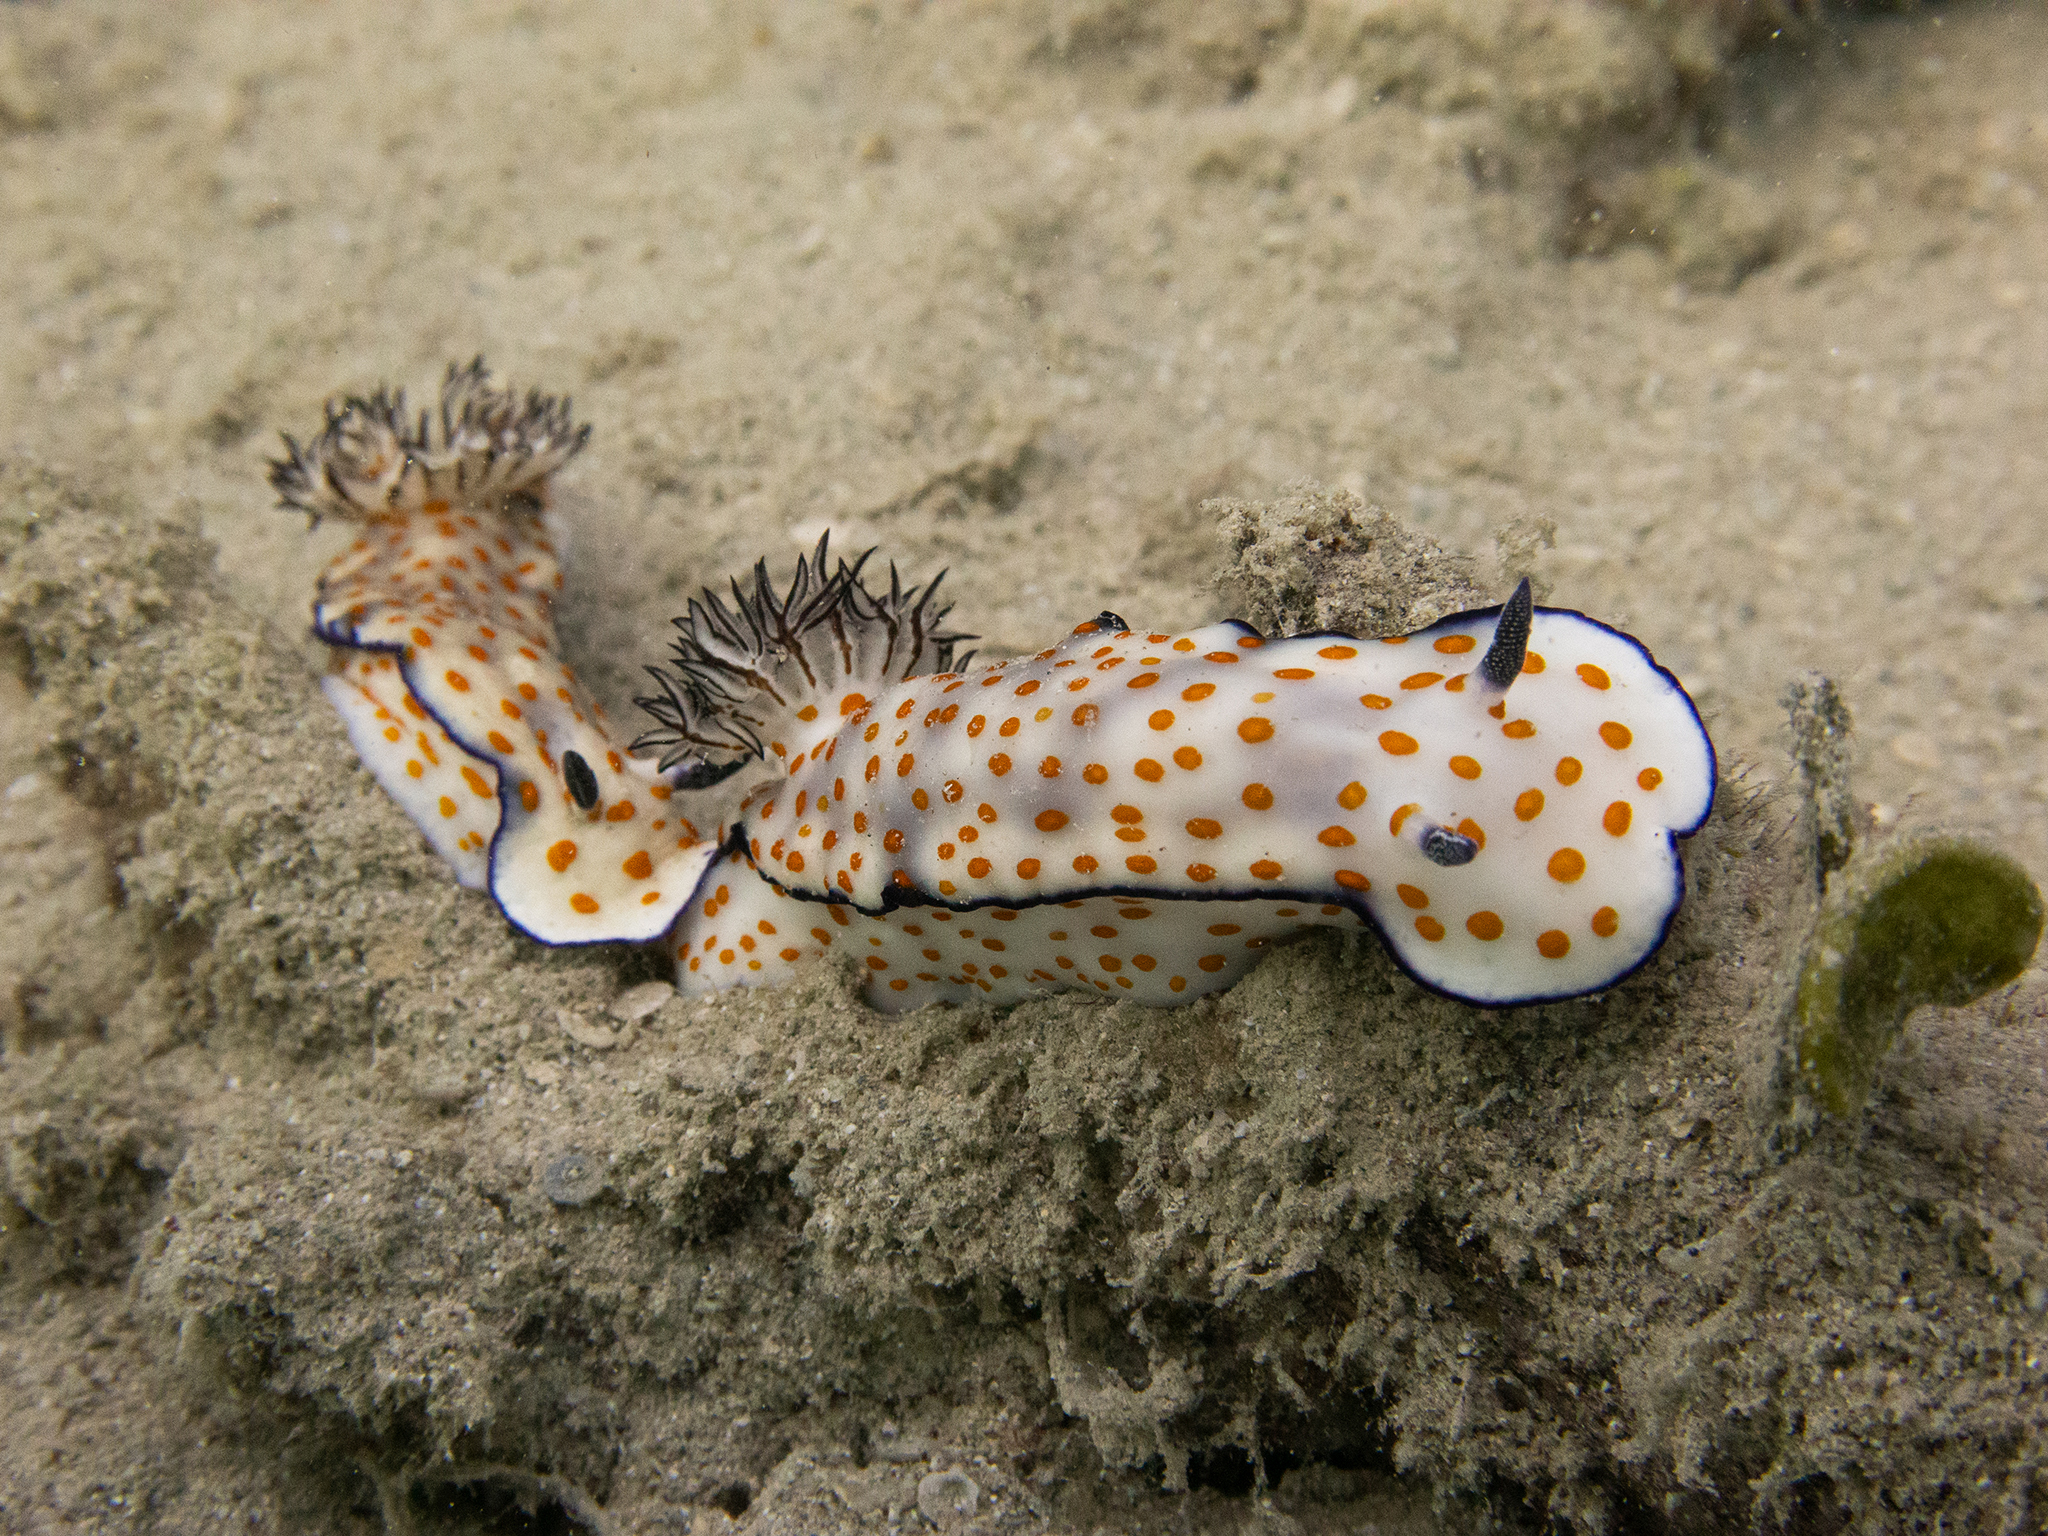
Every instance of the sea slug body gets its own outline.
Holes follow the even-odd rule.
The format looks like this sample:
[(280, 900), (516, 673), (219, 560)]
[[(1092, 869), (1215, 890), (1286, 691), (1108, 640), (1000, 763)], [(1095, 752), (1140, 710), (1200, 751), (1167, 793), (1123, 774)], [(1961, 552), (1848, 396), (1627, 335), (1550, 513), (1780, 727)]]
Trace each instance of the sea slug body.
[(329, 687), (361, 756), (468, 883), (486, 885), (515, 924), (546, 943), (662, 938), (686, 992), (778, 982), (818, 953), (852, 954), (879, 1009), (1076, 991), (1170, 1005), (1232, 984), (1275, 940), (1313, 926), (1375, 927), (1402, 968), (1431, 988), (1485, 1006), (1567, 997), (1608, 987), (1655, 953), (1684, 894), (1676, 841), (1701, 826), (1715, 791), (1714, 749), (1685, 690), (1632, 638), (1573, 611), (1533, 607), (1526, 581), (1507, 603), (1378, 641), (1325, 633), (1268, 639), (1233, 621), (1178, 635), (1142, 632), (1105, 613), (1034, 656), (970, 670), (930, 586), (869, 591), (862, 560), (832, 566), (823, 540), (784, 593), (757, 567), (751, 589), (692, 602), (647, 708), (657, 727), (623, 750), (558, 658), (550, 614), (556, 571), (540, 512), (548, 475), (583, 443), (562, 405), (534, 395), (520, 411), (473, 367), (450, 372), (438, 436), (406, 429), (402, 397), (351, 401), (309, 450), (295, 445), (273, 476), (288, 505), (365, 521), (365, 538), (323, 578), (314, 627), (340, 657)]
[(719, 851), (671, 801), (669, 777), (617, 751), (603, 716), (560, 655), (552, 613), (561, 573), (544, 515), (548, 480), (586, 441), (589, 429), (572, 427), (566, 403), (533, 393), (524, 401), (491, 387), (480, 359), (466, 368), (450, 367), (437, 413), (410, 421), (403, 392), (348, 399), (309, 446), (286, 437), (287, 458), (272, 465), (272, 482), (286, 506), (355, 523), (361, 536), (322, 573), (314, 605), (314, 633), (335, 648), (334, 668), (323, 684), (363, 761), (468, 886), (487, 887), (516, 926), (550, 943), (656, 939), (665, 934)]

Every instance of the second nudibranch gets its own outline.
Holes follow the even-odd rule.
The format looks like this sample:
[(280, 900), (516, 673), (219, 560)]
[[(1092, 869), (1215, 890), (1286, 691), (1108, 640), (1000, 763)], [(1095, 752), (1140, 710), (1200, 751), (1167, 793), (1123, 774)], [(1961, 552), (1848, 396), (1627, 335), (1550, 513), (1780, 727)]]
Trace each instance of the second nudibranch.
[(1080, 988), (1162, 1005), (1228, 984), (1276, 938), (1311, 926), (1376, 927), (1405, 969), (1433, 988), (1486, 1005), (1568, 996), (1611, 985), (1659, 945), (1684, 889), (1674, 839), (1698, 828), (1713, 796), (1714, 758), (1689, 699), (1632, 639), (1575, 613), (1531, 608), (1526, 582), (1506, 608), (1457, 615), (1414, 635), (1369, 642), (1334, 634), (1268, 640), (1232, 621), (1182, 635), (1134, 633), (1108, 614), (1036, 656), (980, 671), (913, 678), (870, 697), (855, 689), (820, 701), (813, 733), (790, 742), (785, 777), (754, 789), (738, 810), (745, 843), (675, 930), (684, 986), (700, 990), (778, 973), (814, 949), (852, 947), (878, 1001), (902, 1003)]

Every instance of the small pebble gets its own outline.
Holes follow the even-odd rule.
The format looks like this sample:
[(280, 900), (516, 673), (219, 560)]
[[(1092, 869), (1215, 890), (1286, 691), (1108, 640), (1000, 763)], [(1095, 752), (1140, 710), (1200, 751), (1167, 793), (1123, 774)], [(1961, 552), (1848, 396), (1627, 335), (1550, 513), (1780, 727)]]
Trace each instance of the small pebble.
[(566, 1036), (577, 1043), (594, 1050), (609, 1050), (631, 1032), (629, 1024), (615, 1031), (603, 1025), (587, 1022), (565, 1010), (557, 1010), (557, 1022)]
[(977, 1484), (963, 1472), (956, 1469), (929, 1473), (918, 1482), (917, 1503), (920, 1514), (935, 1527), (946, 1528), (960, 1524), (974, 1514), (980, 1494)]
[(579, 1206), (593, 1199), (604, 1187), (604, 1173), (597, 1160), (581, 1153), (570, 1153), (549, 1164), (543, 1173), (543, 1188), (549, 1199), (558, 1205)]
[(667, 981), (650, 981), (628, 989), (612, 1001), (607, 1010), (613, 1018), (624, 1023), (635, 1023), (659, 1010), (675, 995), (675, 987)]

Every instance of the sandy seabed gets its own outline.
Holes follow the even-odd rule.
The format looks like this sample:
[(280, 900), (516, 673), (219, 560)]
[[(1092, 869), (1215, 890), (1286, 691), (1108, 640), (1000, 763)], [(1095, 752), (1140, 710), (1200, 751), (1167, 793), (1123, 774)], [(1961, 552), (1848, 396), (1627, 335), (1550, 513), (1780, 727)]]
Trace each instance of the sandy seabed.
[[(1780, 697), (1796, 672), (1832, 675), (1853, 710), (1865, 838), (1950, 824), (2048, 872), (2048, 10), (2034, 3), (1854, 12), (1489, 0), (649, 5), (58, 4), (0, 8), (0, 902), (0, 1114), (0, 1526), (26, 1531), (1730, 1530), (2032, 1531), (2048, 1525), (2048, 1099), (2041, 969), (1970, 1010), (1919, 1016), (1857, 1121), (1774, 1141), (1761, 1084), (1810, 903)], [(1228, 994), (1170, 1013), (1059, 1001), (879, 1017), (827, 967), (791, 988), (616, 1015), (659, 970), (641, 952), (539, 950), (450, 882), (358, 766), (315, 689), (326, 658), (305, 631), (313, 577), (348, 535), (273, 511), (263, 459), (337, 391), (412, 385), (479, 351), (512, 382), (572, 392), (596, 436), (563, 478), (566, 648), (618, 719), (689, 592), (833, 535), (947, 583), (988, 653), (1030, 652), (1105, 606), (1159, 629), (1240, 613), (1271, 625), (1399, 626), (1502, 595), (1512, 578), (1639, 635), (1699, 700), (1727, 770), (1721, 806), (1689, 850), (1693, 897), (1657, 964), (1600, 999), (1488, 1015), (1419, 992), (1366, 940), (1289, 946)], [(567, 1201), (547, 1173), (573, 1154), (602, 1173)]]

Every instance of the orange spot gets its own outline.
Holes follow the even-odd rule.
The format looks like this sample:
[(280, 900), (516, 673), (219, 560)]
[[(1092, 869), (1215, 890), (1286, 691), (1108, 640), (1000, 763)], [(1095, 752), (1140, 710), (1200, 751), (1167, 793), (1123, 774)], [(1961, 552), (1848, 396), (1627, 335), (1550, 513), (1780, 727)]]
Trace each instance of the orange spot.
[(530, 702), (537, 698), (538, 692), (536, 686), (529, 682), (523, 682), (517, 685), (517, 690), (523, 698)]
[(1612, 749), (1621, 750), (1630, 746), (1632, 742), (1632, 733), (1627, 726), (1615, 721), (1608, 721), (1601, 724), (1599, 731), (1602, 740)]
[(1227, 664), (1237, 662), (1239, 658), (1234, 653), (1219, 651), (1204, 654), (1203, 659), (1215, 663)]
[(1604, 830), (1611, 836), (1620, 837), (1626, 834), (1630, 826), (1632, 818), (1632, 808), (1627, 801), (1615, 801), (1608, 806), (1603, 814), (1602, 823)]
[(1582, 877), (1586, 868), (1586, 861), (1581, 851), (1566, 846), (1554, 852), (1547, 864), (1547, 870), (1552, 878), (1562, 883), (1571, 883)]
[(1428, 688), (1443, 679), (1443, 673), (1425, 671), (1411, 675), (1401, 680), (1400, 687), (1404, 690), (1414, 691)]
[(622, 869), (631, 878), (637, 880), (649, 878), (653, 871), (651, 858), (645, 850), (636, 852), (623, 862)]
[(792, 850), (786, 856), (786, 868), (793, 873), (801, 873), (805, 867), (805, 861), (800, 851)]
[(1189, 879), (1193, 882), (1198, 884), (1210, 882), (1215, 878), (1216, 872), (1211, 866), (1199, 863), (1189, 864), (1186, 872)]
[(1154, 731), (1164, 731), (1173, 725), (1175, 718), (1173, 711), (1161, 709), (1153, 712), (1148, 718), (1148, 724)]
[(1242, 803), (1250, 809), (1263, 811), (1271, 808), (1274, 803), (1273, 793), (1264, 784), (1254, 782), (1246, 786), (1241, 795)]
[(1140, 808), (1126, 804), (1120, 804), (1111, 810), (1112, 819), (1127, 826), (1134, 825), (1142, 821), (1143, 813)]
[(1302, 680), (1311, 679), (1316, 675), (1312, 669), (1300, 668), (1275, 669), (1272, 675), (1277, 679), (1290, 680)]
[(457, 813), (457, 805), (450, 797), (442, 796), (439, 802), (440, 813), (446, 818), (453, 818)]
[(1485, 834), (1478, 824), (1470, 818), (1463, 818), (1456, 828), (1459, 834), (1472, 840), (1480, 849), (1484, 848), (1486, 840)]
[(1560, 758), (1554, 774), (1559, 783), (1568, 786), (1576, 783), (1582, 775), (1583, 766), (1579, 760), (1573, 757), (1568, 756)]
[(493, 789), (476, 769), (466, 764), (461, 767), (462, 776), (472, 792), (480, 798), (492, 798)]
[(1596, 936), (1607, 938), (1613, 937), (1618, 930), (1618, 913), (1614, 908), (1603, 906), (1596, 911), (1591, 920), (1591, 927)]
[(978, 857), (971, 860), (968, 865), (968, 872), (972, 878), (984, 878), (991, 872), (992, 866), (988, 859)]
[(1099, 785), (1107, 781), (1108, 772), (1105, 766), (1097, 763), (1090, 763), (1084, 768), (1083, 777), (1086, 782), (1092, 785)]
[(1569, 937), (1562, 931), (1554, 929), (1543, 932), (1538, 936), (1536, 944), (1540, 954), (1545, 958), (1554, 960), (1563, 958), (1569, 953), (1570, 945)]
[(484, 647), (473, 644), (467, 647), (468, 652), (476, 661), (486, 663), (490, 660), (489, 653)]
[(914, 790), (911, 797), (913, 806), (920, 811), (928, 809), (930, 802), (928, 792), (922, 788)]
[(523, 809), (530, 814), (538, 810), (540, 803), (540, 795), (537, 785), (530, 780), (520, 782), (519, 795)]
[(1249, 872), (1258, 880), (1276, 880), (1280, 878), (1284, 868), (1277, 862), (1270, 860), (1259, 860), (1249, 865)]
[(1009, 717), (999, 729), (999, 735), (1006, 738), (1014, 736), (1021, 727), (1021, 717)]
[(636, 814), (636, 808), (631, 801), (621, 801), (616, 803), (607, 810), (605, 816), (606, 820), (614, 823), (629, 820)]
[(1398, 808), (1392, 814), (1389, 821), (1389, 833), (1398, 837), (1405, 820), (1411, 815), (1420, 811), (1422, 807), (1417, 803), (1408, 803)]
[(1205, 972), (1213, 973), (1222, 969), (1227, 962), (1223, 955), (1208, 955), (1200, 958), (1197, 963), (1199, 968)]
[(1369, 879), (1359, 872), (1345, 869), (1335, 871), (1334, 878), (1339, 885), (1349, 889), (1362, 892), (1369, 891), (1371, 887)]
[(1187, 771), (1192, 771), (1200, 766), (1203, 760), (1202, 755), (1197, 749), (1191, 746), (1182, 746), (1174, 752), (1173, 759), (1177, 766)]
[(986, 724), (986, 717), (978, 714), (970, 720), (965, 732), (970, 737), (979, 737)]
[(1413, 737), (1401, 732), (1389, 730), (1379, 734), (1378, 741), (1383, 750), (1392, 755), (1409, 755), (1418, 751), (1418, 743)]
[(384, 734), (386, 741), (396, 742), (402, 739), (403, 733), (401, 729), (395, 725), (385, 728)]
[(1156, 860), (1148, 856), (1135, 855), (1125, 858), (1126, 868), (1135, 873), (1150, 874), (1155, 872), (1157, 868)]
[(1347, 810), (1355, 810), (1367, 800), (1368, 793), (1364, 786), (1357, 781), (1351, 781), (1338, 793), (1337, 800), (1341, 807)]
[(1263, 717), (1249, 717), (1240, 722), (1237, 731), (1241, 738), (1248, 743), (1257, 743), (1270, 739), (1274, 733), (1271, 721)]
[(509, 699), (501, 699), (501, 711), (510, 719), (517, 720), (522, 718), (522, 711)]
[(1042, 867), (1038, 859), (1028, 858), (1020, 861), (1016, 867), (1016, 874), (1023, 879), (1033, 879), (1037, 877)]
[(1342, 645), (1331, 645), (1318, 650), (1317, 654), (1320, 658), (1335, 660), (1349, 659), (1355, 657), (1358, 653), (1354, 647)]
[(839, 713), (843, 716), (849, 716), (867, 707), (868, 701), (863, 695), (857, 692), (850, 692), (839, 701)]
[(1415, 926), (1419, 934), (1429, 942), (1440, 942), (1446, 933), (1443, 925), (1434, 918), (1425, 914), (1415, 919)]
[(1098, 862), (1093, 856), (1084, 854), (1075, 858), (1072, 867), (1076, 872), (1085, 874), (1094, 872), (1098, 867)]
[(1215, 690), (1214, 685), (1206, 683), (1198, 683), (1190, 686), (1182, 692), (1181, 697), (1188, 702), (1198, 702), (1212, 695)]
[(1475, 648), (1476, 642), (1474, 638), (1468, 635), (1455, 635), (1439, 638), (1432, 646), (1437, 652), (1445, 654), (1463, 654)]
[(1205, 818), (1196, 818), (1186, 822), (1186, 832), (1197, 839), (1213, 839), (1220, 836), (1223, 830), (1220, 823), (1214, 820)]
[(914, 754), (904, 753), (899, 759), (896, 769), (896, 773), (899, 778), (906, 777), (914, 770)]
[(1042, 760), (1038, 771), (1042, 777), (1051, 778), (1058, 777), (1061, 769), (1060, 759), (1055, 756), (1047, 756)]
[(1517, 719), (1506, 723), (1502, 728), (1502, 734), (1511, 739), (1527, 739), (1536, 735), (1536, 729), (1532, 722), (1525, 719)]
[(1450, 678), (1444, 685), (1447, 692), (1456, 693), (1463, 693), (1467, 680), (1467, 674), (1460, 674)]
[(1076, 708), (1071, 715), (1072, 723), (1077, 727), (1085, 728), (1093, 726), (1099, 718), (1099, 709), (1091, 704), (1085, 704)]
[(1342, 826), (1332, 825), (1322, 830), (1318, 835), (1318, 841), (1326, 846), (1333, 847), (1352, 846), (1356, 840), (1353, 834)]
[[(487, 740), (494, 750), (502, 754), (511, 754), (514, 750), (513, 744), (500, 732), (493, 730), (487, 733)], [(396, 732), (392, 733), (395, 739)]]
[(1360, 702), (1366, 707), (1372, 709), (1386, 709), (1391, 707), (1391, 701), (1388, 697), (1374, 693), (1368, 693), (1360, 696)]
[(444, 675), (450, 687), (459, 692), (466, 692), (470, 685), (466, 677), (455, 669), (448, 669)]
[(570, 898), (570, 905), (577, 912), (584, 915), (593, 915), (601, 908), (596, 899), (585, 893), (574, 893)]
[(431, 647), (432, 637), (429, 632), (421, 628), (415, 627), (411, 632), (411, 638), (415, 645), (423, 649)]
[(1164, 776), (1164, 766), (1155, 760), (1146, 758), (1138, 760), (1133, 769), (1134, 774), (1142, 780), (1155, 783), (1160, 782)]
[(1011, 760), (1006, 754), (998, 753), (991, 756), (988, 762), (989, 771), (999, 777), (1006, 775), (1011, 769), (1012, 765)]
[(1159, 681), (1159, 673), (1145, 673), (1132, 677), (1126, 684), (1127, 688), (1138, 689), (1152, 686)]
[(1663, 776), (1660, 770), (1654, 767), (1650, 767), (1642, 770), (1637, 777), (1638, 786), (1645, 791), (1653, 791), (1661, 784)]
[[(1068, 824), (1069, 818), (1066, 814), (1056, 809), (1047, 809), (1039, 813), (1034, 819), (1034, 825), (1041, 831), (1050, 833), (1059, 830)], [(900, 834), (891, 834), (897, 837), (900, 847)]]
[(1137, 954), (1132, 957), (1131, 963), (1139, 970), (1148, 973), (1156, 968), (1157, 964), (1156, 957), (1144, 954)]
[(1428, 907), (1430, 899), (1426, 892), (1413, 885), (1403, 883), (1397, 885), (1396, 890), (1403, 903), (1412, 909), (1420, 909)]
[(565, 872), (577, 856), (577, 845), (571, 840), (563, 839), (550, 846), (545, 855), (547, 862), (556, 873)]
[(1480, 940), (1489, 942), (1499, 939), (1504, 932), (1504, 924), (1499, 915), (1489, 910), (1482, 910), (1469, 915), (1465, 924), (1467, 931)]
[(1608, 690), (1612, 684), (1609, 676), (1602, 668), (1590, 663), (1581, 663), (1575, 669), (1576, 673), (1585, 684), (1597, 690)]
[(1526, 653), (1522, 672), (1529, 674), (1534, 674), (1544, 672), (1547, 663), (1541, 654), (1531, 650)]
[(1475, 780), (1482, 775), (1481, 765), (1474, 759), (1468, 756), (1461, 755), (1450, 758), (1448, 766), (1456, 776), (1466, 780)]

